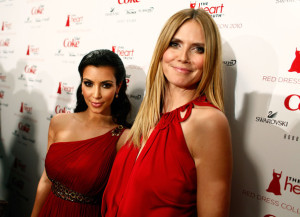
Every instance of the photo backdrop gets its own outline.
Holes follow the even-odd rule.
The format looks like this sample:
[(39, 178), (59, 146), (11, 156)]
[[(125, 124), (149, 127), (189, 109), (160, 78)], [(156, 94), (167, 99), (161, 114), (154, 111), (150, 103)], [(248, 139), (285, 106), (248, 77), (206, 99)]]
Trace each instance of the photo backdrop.
[(10, 216), (21, 217), (30, 215), (39, 178), (43, 170), (47, 144), (47, 132), (50, 119), (54, 114), (72, 112), (76, 102), (76, 90), (80, 80), (77, 68), (82, 57), (91, 50), (104, 48), (112, 50), (122, 58), (127, 70), (128, 95), (134, 107), (130, 119), (133, 121), (144, 94), (146, 74), (158, 35), (166, 20), (177, 11), (186, 8), (202, 8), (209, 12), (218, 25), (222, 36), (226, 115), (230, 123), (232, 135), (234, 160), (234, 170), (232, 186), (231, 217), (293, 217), (300, 216), (300, 88), (300, 24), (299, 20), (300, 0), (254, 0), (250, 1), (226, 0), (183, 0), (179, 1), (163, 0), (87, 0), (83, 1), (65, 0), (0, 0), (0, 100), (1, 104), (0, 179), (0, 200), (8, 200), (10, 205)]

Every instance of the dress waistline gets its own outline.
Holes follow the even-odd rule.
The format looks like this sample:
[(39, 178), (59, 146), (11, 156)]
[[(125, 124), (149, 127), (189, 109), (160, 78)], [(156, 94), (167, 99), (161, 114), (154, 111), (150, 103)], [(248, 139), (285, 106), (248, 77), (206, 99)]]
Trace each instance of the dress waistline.
[(51, 188), (54, 195), (64, 200), (65, 200), (78, 203), (87, 204), (98, 204), (100, 201), (100, 199), (96, 197), (90, 197), (72, 190), (69, 188), (52, 179), (50, 179), (52, 183), (52, 188)]

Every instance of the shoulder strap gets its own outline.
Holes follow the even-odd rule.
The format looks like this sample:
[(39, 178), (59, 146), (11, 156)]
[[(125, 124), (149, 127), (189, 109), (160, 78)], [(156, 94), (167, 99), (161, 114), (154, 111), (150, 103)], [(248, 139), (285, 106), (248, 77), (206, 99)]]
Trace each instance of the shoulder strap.
[[(179, 108), (178, 111), (178, 116), (179, 122), (183, 122), (184, 121), (189, 117), (191, 113), (193, 108), (194, 108), (194, 105), (203, 106), (208, 106), (213, 107), (219, 110), (219, 108), (215, 106), (207, 100), (206, 96), (200, 96), (184, 106)], [(184, 116), (185, 117), (181, 117), (181, 112), (182, 112), (186, 111), (186, 112)]]

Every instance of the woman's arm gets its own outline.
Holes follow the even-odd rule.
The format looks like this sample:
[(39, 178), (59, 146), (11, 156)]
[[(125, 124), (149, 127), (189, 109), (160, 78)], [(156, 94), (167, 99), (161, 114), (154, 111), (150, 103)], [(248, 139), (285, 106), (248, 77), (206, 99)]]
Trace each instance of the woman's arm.
[(199, 113), (199, 109), (194, 109), (193, 113), (193, 117), (190, 123), (190, 127), (188, 137), (192, 139), (187, 139), (187, 143), (195, 163), (197, 175), (197, 209), (198, 217), (228, 217), (229, 215), (232, 170), (232, 153), (230, 131), (227, 119), (223, 113), (215, 109), (210, 108)]
[[(51, 182), (48, 178), (46, 173), (45, 168), (38, 184), (35, 201), (31, 215), (31, 217), (37, 217), (39, 214), (48, 195), (51, 190), (52, 183)], [(50, 122), (48, 134), (48, 140), (47, 151), (48, 151), (50, 146), (54, 141), (54, 133), (55, 135), (53, 128), (53, 119), (55, 118), (52, 118)]]
[(126, 143), (128, 134), (130, 130), (129, 129), (125, 129), (121, 136), (120, 137), (118, 141), (116, 146), (116, 150), (119, 151), (122, 146)]

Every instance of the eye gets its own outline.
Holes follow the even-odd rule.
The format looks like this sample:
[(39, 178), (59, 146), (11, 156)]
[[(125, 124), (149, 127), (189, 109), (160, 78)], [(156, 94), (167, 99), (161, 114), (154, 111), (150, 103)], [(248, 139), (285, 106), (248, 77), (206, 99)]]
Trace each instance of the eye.
[(199, 47), (195, 47), (196, 52), (202, 54), (203, 54), (205, 50), (204, 47), (200, 46)]
[(102, 83), (102, 87), (106, 89), (108, 89), (112, 87), (112, 84), (110, 83)]
[(94, 84), (93, 83), (89, 81), (85, 81), (83, 82), (86, 87), (90, 87)]
[(174, 47), (175, 48), (179, 47), (179, 43), (174, 41), (171, 41), (169, 45), (169, 47)]

